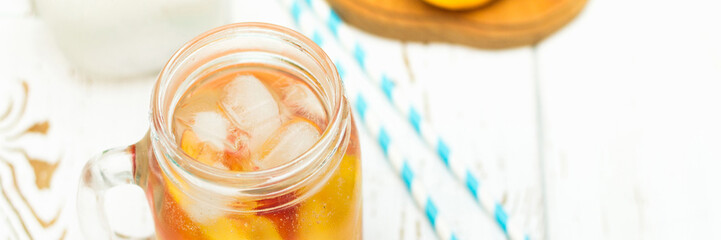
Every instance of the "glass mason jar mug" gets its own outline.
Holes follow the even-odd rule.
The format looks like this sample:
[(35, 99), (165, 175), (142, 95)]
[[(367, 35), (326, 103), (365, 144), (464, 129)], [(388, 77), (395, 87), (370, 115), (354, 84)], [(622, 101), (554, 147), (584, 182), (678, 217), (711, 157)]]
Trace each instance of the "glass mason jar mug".
[[(106, 190), (123, 184), (137, 184), (145, 192), (155, 224), (155, 236), (160, 239), (360, 239), (362, 220), (360, 153), (357, 133), (338, 73), (327, 55), (309, 39), (294, 31), (274, 25), (258, 23), (237, 23), (211, 30), (194, 39), (176, 52), (161, 72), (153, 93), (151, 108), (151, 124), (148, 134), (135, 145), (109, 150), (88, 162), (83, 171), (78, 193), (78, 214), (84, 234), (91, 239), (120, 239), (129, 237), (111, 229), (103, 206)], [(217, 138), (196, 127), (203, 124), (227, 132), (229, 137)], [(210, 112), (189, 114), (190, 120), (175, 115), (200, 106), (216, 109)], [(312, 95), (319, 107), (300, 107), (293, 105), (295, 100), (308, 101)], [(254, 101), (262, 98), (264, 105), (249, 108), (243, 100)], [(216, 117), (221, 113), (228, 115), (227, 119)], [(260, 126), (273, 125), (271, 131)], [(203, 104), (210, 99), (220, 101)], [(297, 89), (302, 85), (306, 92)], [(238, 91), (229, 94), (230, 88)], [(273, 102), (264, 101), (270, 96)]]

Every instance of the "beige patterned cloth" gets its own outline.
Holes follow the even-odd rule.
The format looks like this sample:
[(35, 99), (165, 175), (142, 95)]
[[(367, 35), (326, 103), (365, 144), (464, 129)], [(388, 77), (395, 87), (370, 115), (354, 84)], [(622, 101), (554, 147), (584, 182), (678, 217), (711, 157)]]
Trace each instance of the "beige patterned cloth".
[[(42, 100), (39, 96), (41, 91), (30, 90), (31, 83), (24, 80), (7, 80), (3, 84), (4, 108), (0, 117), (0, 183), (2, 187), (0, 205), (3, 217), (4, 227), (8, 228), (4, 233), (14, 238), (32, 237), (31, 232), (44, 237), (63, 238), (67, 232), (65, 219), (60, 220), (62, 214), (68, 204), (68, 190), (72, 188), (72, 182), (60, 179), (67, 176), (69, 162), (64, 159), (66, 155), (60, 150), (57, 136), (59, 131), (50, 131), (51, 124), (48, 118), (48, 112), (43, 109), (33, 108), (37, 102)], [(30, 101), (30, 96), (38, 96), (36, 101)]]

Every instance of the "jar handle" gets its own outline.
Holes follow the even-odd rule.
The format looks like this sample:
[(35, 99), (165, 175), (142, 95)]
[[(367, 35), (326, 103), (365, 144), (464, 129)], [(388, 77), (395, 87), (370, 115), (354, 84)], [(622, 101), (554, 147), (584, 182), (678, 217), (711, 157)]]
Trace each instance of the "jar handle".
[[(82, 171), (77, 196), (77, 212), (81, 230), (87, 239), (139, 239), (118, 233), (111, 228), (105, 206), (105, 197), (107, 190), (118, 186), (130, 184), (138, 184), (135, 179), (139, 176), (133, 176), (137, 173), (146, 173), (148, 169), (134, 169), (137, 168), (147, 168), (147, 157), (143, 156), (136, 157), (136, 152), (142, 155), (145, 153), (135, 148), (143, 148), (140, 143), (124, 147), (110, 149), (105, 151), (99, 155), (94, 157), (87, 163)], [(152, 239), (151, 236), (140, 239)]]

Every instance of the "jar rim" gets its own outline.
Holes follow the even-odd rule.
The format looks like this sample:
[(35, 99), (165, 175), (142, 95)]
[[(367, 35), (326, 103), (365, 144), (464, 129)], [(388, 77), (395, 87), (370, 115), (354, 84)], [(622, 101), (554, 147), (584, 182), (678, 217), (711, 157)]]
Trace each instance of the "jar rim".
[[(330, 145), (342, 143), (338, 139), (343, 138), (348, 124), (344, 119), (350, 114), (344, 96), (342, 82), (335, 66), (325, 52), (310, 39), (295, 31), (285, 27), (266, 23), (249, 22), (247, 23), (233, 23), (210, 30), (196, 37), (177, 50), (160, 72), (151, 99), (151, 135), (154, 148), (165, 156), (155, 156), (161, 158), (166, 157), (186, 173), (202, 178), (203, 180), (235, 189), (262, 190), (273, 184), (286, 180), (304, 169), (312, 169), (314, 160), (316, 165), (323, 159), (312, 159), (312, 154), (332, 156), (336, 152), (345, 148)], [(318, 64), (323, 73), (323, 77), (327, 77), (331, 89), (323, 89), (329, 93), (329, 116), (327, 125), (320, 137), (305, 153), (279, 166), (263, 170), (246, 172), (223, 170), (198, 162), (186, 154), (175, 140), (171, 125), (172, 117), (165, 113), (174, 111), (164, 108), (171, 108), (167, 101), (167, 94), (175, 94), (170, 84), (176, 81), (184, 81), (188, 79), (175, 79), (173, 75), (179, 62), (183, 61), (187, 54), (197, 50), (209, 41), (222, 40), (226, 34), (241, 34), (249, 32), (267, 34), (288, 39)], [(320, 154), (324, 149), (334, 151), (329, 154)], [(301, 159), (311, 159), (304, 162)]]

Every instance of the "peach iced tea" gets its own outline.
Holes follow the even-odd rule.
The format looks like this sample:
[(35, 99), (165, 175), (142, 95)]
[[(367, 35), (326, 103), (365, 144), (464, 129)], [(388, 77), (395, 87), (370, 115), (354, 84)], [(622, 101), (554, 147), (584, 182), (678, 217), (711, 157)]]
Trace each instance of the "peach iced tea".
[[(200, 163), (221, 171), (248, 173), (270, 170), (294, 164), (294, 160), (301, 157), (320, 139), (327, 127), (330, 114), (314, 89), (299, 77), (273, 67), (232, 65), (210, 73), (189, 87), (177, 103), (173, 116), (173, 130), (177, 143), (188, 156)], [(357, 135), (354, 128), (350, 135), (350, 142), (337, 167), (331, 169), (315, 184), (310, 184), (292, 192), (266, 198), (247, 200), (241, 196), (235, 197), (217, 196), (210, 205), (221, 206), (217, 209), (203, 208), (201, 203), (183, 192), (184, 187), (176, 185), (165, 176), (155, 178), (156, 183), (150, 182), (151, 187), (161, 189), (155, 193), (161, 195), (153, 205), (157, 237), (164, 239), (361, 239), (360, 162)]]

